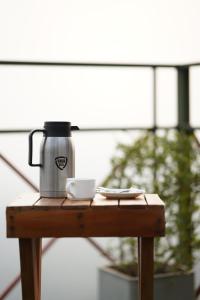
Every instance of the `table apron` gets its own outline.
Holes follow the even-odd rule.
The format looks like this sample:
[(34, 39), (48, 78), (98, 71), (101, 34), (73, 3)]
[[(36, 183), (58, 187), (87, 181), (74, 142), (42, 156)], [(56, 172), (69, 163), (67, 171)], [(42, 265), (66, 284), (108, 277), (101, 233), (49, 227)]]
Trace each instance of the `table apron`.
[(13, 209), (7, 209), (7, 237), (13, 238), (50, 237), (105, 237), (142, 236), (147, 237), (164, 236), (165, 232), (165, 226), (164, 207), (158, 207), (149, 207), (145, 209), (125, 209), (114, 208), (107, 209), (103, 208), (93, 209), (92, 208), (79, 210), (51, 209), (46, 210), (41, 209), (31, 209), (27, 210)]

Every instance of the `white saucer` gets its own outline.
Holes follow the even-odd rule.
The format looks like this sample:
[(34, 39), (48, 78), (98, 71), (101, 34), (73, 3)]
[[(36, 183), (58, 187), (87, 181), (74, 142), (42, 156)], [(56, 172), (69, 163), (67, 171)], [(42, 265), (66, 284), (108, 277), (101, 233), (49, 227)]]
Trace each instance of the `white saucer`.
[(136, 198), (141, 195), (145, 193), (145, 191), (143, 190), (138, 189), (134, 188), (132, 188), (127, 191), (122, 192), (122, 188), (120, 192), (120, 188), (118, 193), (116, 189), (115, 188), (112, 192), (111, 189), (109, 191), (101, 190), (103, 191), (97, 189), (97, 193), (107, 198), (108, 199), (117, 199), (115, 198), (122, 199), (132, 199)]

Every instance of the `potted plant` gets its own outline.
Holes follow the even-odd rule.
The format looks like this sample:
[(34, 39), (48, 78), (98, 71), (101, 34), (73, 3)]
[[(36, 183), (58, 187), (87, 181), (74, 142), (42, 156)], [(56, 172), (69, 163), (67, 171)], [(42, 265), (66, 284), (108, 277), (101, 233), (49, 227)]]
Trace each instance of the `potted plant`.
[[(134, 186), (145, 189), (149, 193), (158, 193), (164, 201), (166, 205), (166, 237), (155, 240), (155, 300), (176, 300), (174, 299), (190, 300), (194, 299), (193, 273), (192, 269), (198, 257), (200, 245), (200, 204), (200, 191), (199, 187), (200, 179), (200, 150), (195, 137), (193, 133), (189, 133), (173, 130), (157, 133), (147, 132), (130, 144), (118, 144), (115, 156), (111, 159), (111, 169), (110, 173), (106, 178), (103, 184), (106, 186), (116, 188), (120, 187), (125, 188)], [(113, 255), (114, 253), (116, 260), (116, 265), (107, 268), (100, 269), (99, 274), (99, 281), (100, 285), (99, 294), (99, 300), (137, 299), (137, 248), (136, 240), (132, 238), (119, 239), (117, 246), (114, 239), (115, 246), (110, 247)]]

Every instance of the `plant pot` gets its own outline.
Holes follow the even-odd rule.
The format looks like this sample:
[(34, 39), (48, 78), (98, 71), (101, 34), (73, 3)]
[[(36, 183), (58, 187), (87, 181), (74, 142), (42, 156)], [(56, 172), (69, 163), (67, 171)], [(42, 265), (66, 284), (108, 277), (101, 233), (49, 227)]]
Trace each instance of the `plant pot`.
[[(138, 281), (137, 277), (132, 277), (121, 273), (110, 268), (99, 268), (99, 300), (138, 300)], [(177, 273), (163, 274), (154, 276), (154, 300), (177, 300), (179, 299), (184, 300), (195, 300), (194, 289), (194, 276), (193, 272), (189, 272), (184, 274)]]

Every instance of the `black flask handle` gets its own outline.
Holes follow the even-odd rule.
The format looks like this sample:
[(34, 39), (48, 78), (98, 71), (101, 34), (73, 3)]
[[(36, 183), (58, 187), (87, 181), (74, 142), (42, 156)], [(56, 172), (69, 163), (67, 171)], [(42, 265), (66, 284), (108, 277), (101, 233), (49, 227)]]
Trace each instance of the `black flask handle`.
[(28, 164), (31, 166), (36, 167), (40, 167), (43, 165), (39, 164), (34, 164), (32, 163), (33, 149), (33, 134), (36, 132), (44, 132), (42, 133), (46, 134), (46, 130), (42, 129), (37, 129), (32, 131), (31, 131), (29, 135), (29, 147), (28, 160)]

